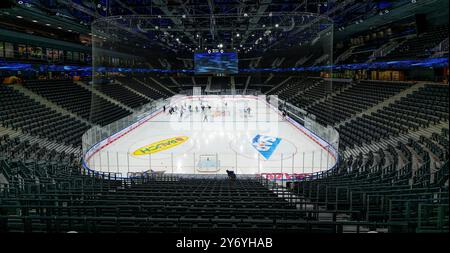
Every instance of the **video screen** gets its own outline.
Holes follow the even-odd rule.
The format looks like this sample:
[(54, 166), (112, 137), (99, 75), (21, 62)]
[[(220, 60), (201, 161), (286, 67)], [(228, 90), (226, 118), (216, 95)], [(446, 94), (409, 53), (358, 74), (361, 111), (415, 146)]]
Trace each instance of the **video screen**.
[(237, 53), (233, 52), (213, 52), (209, 53), (194, 53), (195, 74), (207, 74), (215, 73), (233, 74), (238, 73), (238, 60)]

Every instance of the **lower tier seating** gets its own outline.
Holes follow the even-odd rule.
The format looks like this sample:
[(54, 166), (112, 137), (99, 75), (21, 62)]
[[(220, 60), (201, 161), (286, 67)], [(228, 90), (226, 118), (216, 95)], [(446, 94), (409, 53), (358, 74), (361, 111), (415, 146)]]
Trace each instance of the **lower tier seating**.
[(26, 87), (60, 106), (95, 124), (106, 125), (130, 114), (128, 111), (85, 89), (69, 80), (60, 80), (50, 81), (46, 80), (44, 81), (29, 81), (25, 83)]
[(427, 84), (422, 88), (393, 103), (386, 106), (369, 115), (364, 115), (351, 120), (338, 128), (340, 135), (340, 149), (352, 148), (356, 145), (369, 144), (376, 141), (393, 136), (398, 136), (401, 134), (405, 134), (412, 130), (418, 130), (441, 122), (449, 119), (448, 102), (448, 86), (444, 85)]
[(21, 131), (28, 134), (42, 138), (47, 138), (54, 141), (63, 143), (67, 145), (81, 146), (81, 135), (90, 127), (85, 123), (72, 117), (61, 114), (35, 101), (10, 87), (4, 85), (0, 85), (0, 92), (2, 97), (0, 100), (0, 123), (5, 127)]

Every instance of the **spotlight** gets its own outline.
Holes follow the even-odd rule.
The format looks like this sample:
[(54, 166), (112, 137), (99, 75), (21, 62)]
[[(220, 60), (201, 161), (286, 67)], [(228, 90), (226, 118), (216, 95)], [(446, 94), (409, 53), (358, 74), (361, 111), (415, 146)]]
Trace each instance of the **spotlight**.
[(275, 27), (278, 28), (279, 26), (279, 24), (275, 24)]
[(47, 23), (46, 26), (51, 26), (51, 24)]
[(246, 13), (244, 13), (244, 17), (248, 17), (248, 14)]
[(19, 15), (15, 17), (18, 17), (16, 18), (22, 19), (23, 17)]
[(240, 34), (238, 33), (237, 32), (236, 37), (240, 37)]
[(33, 23), (37, 23), (39, 21), (35, 20), (32, 20)]

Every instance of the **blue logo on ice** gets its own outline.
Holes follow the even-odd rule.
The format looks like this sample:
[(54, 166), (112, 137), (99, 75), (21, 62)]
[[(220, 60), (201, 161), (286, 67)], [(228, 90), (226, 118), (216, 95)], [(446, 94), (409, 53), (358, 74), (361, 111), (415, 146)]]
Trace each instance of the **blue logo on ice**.
[(281, 138), (269, 136), (261, 135), (260, 136), (259, 134), (254, 137), (252, 141), (252, 145), (265, 159), (269, 159), (270, 157), (273, 153), (280, 142)]

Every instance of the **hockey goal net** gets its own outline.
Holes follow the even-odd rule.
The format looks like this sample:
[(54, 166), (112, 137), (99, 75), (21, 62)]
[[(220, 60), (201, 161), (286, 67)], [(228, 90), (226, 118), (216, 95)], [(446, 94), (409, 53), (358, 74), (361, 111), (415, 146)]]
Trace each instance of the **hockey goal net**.
[(206, 173), (217, 172), (220, 170), (220, 162), (218, 158), (218, 154), (201, 154), (200, 156), (199, 154), (199, 159), (197, 169), (198, 172), (202, 172)]

